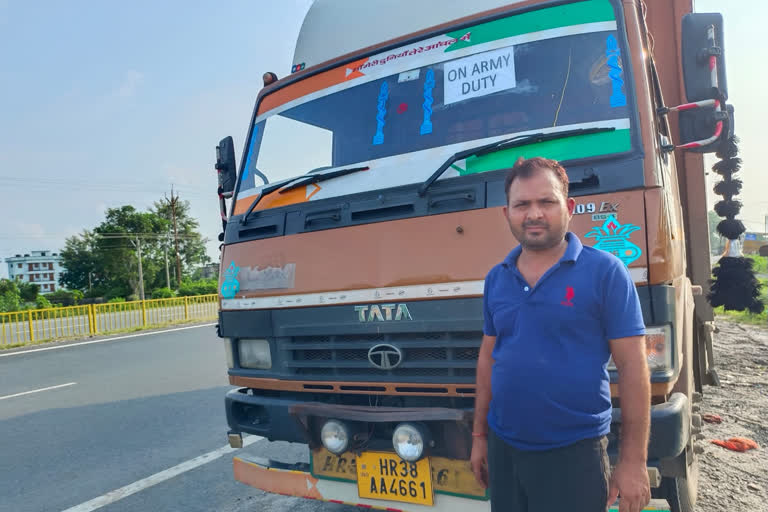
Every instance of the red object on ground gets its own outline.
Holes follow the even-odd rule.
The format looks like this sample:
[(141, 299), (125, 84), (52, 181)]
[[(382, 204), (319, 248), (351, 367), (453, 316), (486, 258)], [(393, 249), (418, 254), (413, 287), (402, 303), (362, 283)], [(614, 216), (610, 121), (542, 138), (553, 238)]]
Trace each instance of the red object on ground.
[(702, 417), (703, 421), (707, 422), (708, 423), (718, 423), (716, 424), (722, 423), (722, 418), (720, 415), (714, 414), (703, 414)]
[(728, 449), (733, 451), (744, 452), (751, 449), (756, 449), (759, 447), (757, 443), (751, 439), (739, 437), (732, 437), (725, 441), (719, 440), (712, 440), (711, 442), (717, 445)]

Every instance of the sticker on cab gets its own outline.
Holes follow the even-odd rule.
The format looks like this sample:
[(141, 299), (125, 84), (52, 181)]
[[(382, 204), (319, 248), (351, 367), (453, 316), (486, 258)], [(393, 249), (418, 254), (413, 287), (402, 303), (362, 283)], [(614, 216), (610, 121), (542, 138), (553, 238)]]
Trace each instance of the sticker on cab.
[(444, 105), (486, 95), (516, 87), (513, 45), (500, 49), (486, 52), (447, 62), (443, 65), (444, 81)]

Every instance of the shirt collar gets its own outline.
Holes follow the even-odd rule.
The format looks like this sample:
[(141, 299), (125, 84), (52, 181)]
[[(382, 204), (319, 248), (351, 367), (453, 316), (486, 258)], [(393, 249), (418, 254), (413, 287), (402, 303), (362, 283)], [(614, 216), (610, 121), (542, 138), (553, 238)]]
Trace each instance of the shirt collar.
[[(571, 232), (566, 232), (565, 239), (568, 243), (566, 250), (560, 262), (576, 262), (582, 251), (583, 245), (577, 235)], [(522, 252), (522, 245), (517, 245), (506, 257), (503, 262), (504, 267), (515, 268), (517, 260)]]

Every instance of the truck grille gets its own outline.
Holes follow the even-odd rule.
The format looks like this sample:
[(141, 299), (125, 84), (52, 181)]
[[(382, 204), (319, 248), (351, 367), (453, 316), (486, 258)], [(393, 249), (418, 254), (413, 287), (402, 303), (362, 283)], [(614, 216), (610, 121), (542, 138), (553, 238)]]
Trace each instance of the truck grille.
[[(353, 379), (384, 382), (391, 381), (427, 382), (439, 377), (444, 382), (473, 382), (482, 333), (478, 332), (452, 332), (448, 333), (409, 333), (320, 336), (301, 336), (280, 339), (277, 344), (286, 373), (300, 378), (335, 379)], [(369, 349), (379, 344), (388, 344), (398, 348), (403, 353), (402, 362), (394, 369), (383, 370), (372, 365), (368, 358)]]

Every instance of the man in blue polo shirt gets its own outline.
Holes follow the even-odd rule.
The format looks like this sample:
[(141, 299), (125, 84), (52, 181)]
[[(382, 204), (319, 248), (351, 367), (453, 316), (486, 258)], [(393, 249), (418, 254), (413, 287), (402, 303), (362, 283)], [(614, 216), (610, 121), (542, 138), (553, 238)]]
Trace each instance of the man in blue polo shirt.
[[(601, 512), (620, 495), (620, 512), (638, 512), (651, 500), (646, 465), (649, 423), (650, 387), (645, 348), (645, 328), (636, 289), (624, 264), (611, 254), (585, 246), (567, 229), (576, 203), (568, 195), (568, 175), (558, 162), (541, 158), (518, 160), (505, 181), (508, 204), (503, 210), (513, 235), (521, 244), (487, 274), (484, 295), (484, 335), (477, 366), (477, 391), (473, 434), (472, 467), (479, 482), (489, 487), (493, 512)], [(611, 401), (607, 365), (610, 355), (618, 368), (622, 413), (622, 425), (619, 461), (611, 476), (606, 449), (611, 420)]]

